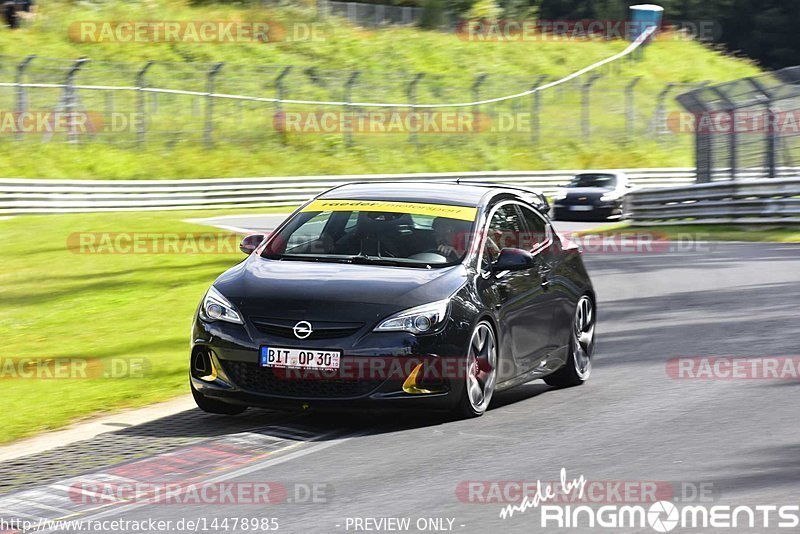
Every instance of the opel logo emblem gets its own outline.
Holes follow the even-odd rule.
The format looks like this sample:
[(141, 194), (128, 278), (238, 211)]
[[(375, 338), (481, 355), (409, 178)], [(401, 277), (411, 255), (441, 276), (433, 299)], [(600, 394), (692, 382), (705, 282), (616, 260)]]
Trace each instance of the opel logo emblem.
[(306, 321), (300, 321), (293, 327), (293, 331), (295, 336), (299, 339), (305, 339), (309, 337), (313, 332), (312, 327), (310, 323)]

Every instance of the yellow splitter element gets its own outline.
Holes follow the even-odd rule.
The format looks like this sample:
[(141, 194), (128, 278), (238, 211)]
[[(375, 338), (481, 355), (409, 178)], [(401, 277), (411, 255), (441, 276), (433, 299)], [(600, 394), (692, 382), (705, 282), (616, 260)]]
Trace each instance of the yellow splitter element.
[(319, 199), (313, 201), (303, 208), (302, 212), (351, 211), (360, 211), (402, 213), (452, 218), (471, 222), (475, 220), (477, 213), (476, 207), (406, 202), (396, 202), (361, 200), (329, 200)]

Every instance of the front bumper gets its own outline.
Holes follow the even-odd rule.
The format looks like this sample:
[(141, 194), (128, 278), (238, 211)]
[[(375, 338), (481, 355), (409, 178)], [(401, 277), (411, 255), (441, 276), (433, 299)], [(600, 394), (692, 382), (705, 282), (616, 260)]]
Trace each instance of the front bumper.
[[(622, 202), (592, 203), (582, 203), (556, 202), (553, 207), (553, 214), (555, 219), (560, 220), (596, 220), (600, 219), (605, 220), (614, 219), (618, 219), (622, 217)], [(578, 206), (582, 209), (576, 210), (571, 208)]]
[[(192, 336), (191, 379), (193, 387), (205, 397), (230, 403), (284, 410), (351, 410), (368, 411), (385, 409), (447, 411), (453, 408), (460, 398), (465, 384), (461, 374), (471, 326), (451, 318), (440, 332), (423, 336), (400, 332), (375, 333), (369, 328), (346, 338), (303, 340), (276, 337), (261, 333), (248, 324), (242, 325), (219, 322), (207, 322), (195, 317)], [(259, 365), (259, 349), (264, 345), (276, 347), (294, 347), (308, 349), (342, 350), (342, 365), (339, 372), (331, 374), (269, 368)], [(418, 373), (417, 388), (413, 390), (406, 388), (410, 374), (420, 363), (426, 371)], [(197, 357), (205, 352), (213, 366), (213, 372), (196, 364)]]

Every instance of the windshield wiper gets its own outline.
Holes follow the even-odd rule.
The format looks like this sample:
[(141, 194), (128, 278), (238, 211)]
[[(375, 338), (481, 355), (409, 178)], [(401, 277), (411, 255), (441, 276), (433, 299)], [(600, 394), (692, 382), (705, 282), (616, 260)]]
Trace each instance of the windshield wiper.
[(264, 258), (274, 260), (302, 261), (323, 262), (346, 263), (351, 263), (347, 257), (333, 256), (320, 256), (297, 254), (275, 254), (273, 255), (265, 255)]
[(438, 267), (448, 265), (446, 264), (432, 264), (410, 260), (364, 255), (364, 254), (345, 256), (324, 256), (297, 254), (276, 254), (272, 255), (264, 255), (265, 259), (275, 260), (298, 261), (323, 262), (391, 266), (422, 268), (430, 269), (434, 266)]
[[(415, 266), (415, 262), (408, 262), (392, 258), (389, 258), (359, 254), (360, 255), (355, 255), (346, 257), (348, 262), (356, 264), (374, 264), (379, 265), (402, 266)], [(426, 264), (416, 264), (424, 266)]]

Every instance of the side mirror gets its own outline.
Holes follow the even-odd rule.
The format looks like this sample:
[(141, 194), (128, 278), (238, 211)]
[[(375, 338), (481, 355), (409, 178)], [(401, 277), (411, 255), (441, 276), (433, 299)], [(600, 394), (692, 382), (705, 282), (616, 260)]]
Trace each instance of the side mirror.
[(266, 237), (266, 234), (252, 234), (243, 238), (240, 244), (239, 248), (244, 254), (249, 255), (261, 244)]
[(515, 248), (503, 248), (500, 253), (497, 260), (492, 265), (492, 272), (513, 271), (518, 271), (528, 269), (534, 266), (535, 261), (533, 255), (527, 251)]
[(550, 209), (549, 201), (546, 196), (542, 194), (538, 194), (538, 199), (539, 197), (540, 202), (534, 206), (537, 210), (544, 215), (549, 215)]

